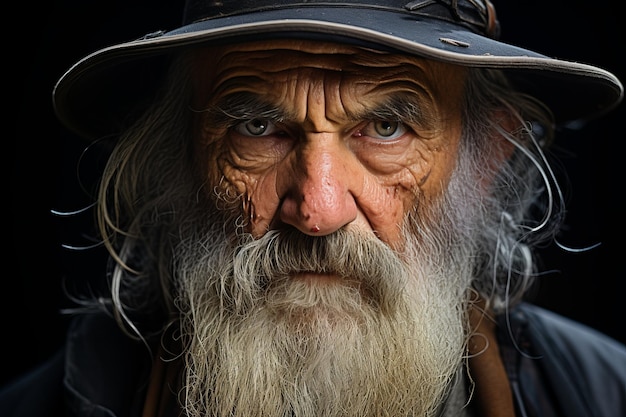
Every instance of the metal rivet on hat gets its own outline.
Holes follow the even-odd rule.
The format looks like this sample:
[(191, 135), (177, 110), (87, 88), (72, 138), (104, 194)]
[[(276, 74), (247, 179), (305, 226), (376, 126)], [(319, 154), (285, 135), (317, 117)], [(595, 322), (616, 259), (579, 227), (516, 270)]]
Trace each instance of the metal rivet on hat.
[(439, 39), (441, 42), (460, 47), (465, 47), (465, 48), (470, 46), (470, 44), (466, 42), (453, 39), (449, 38), (439, 38)]

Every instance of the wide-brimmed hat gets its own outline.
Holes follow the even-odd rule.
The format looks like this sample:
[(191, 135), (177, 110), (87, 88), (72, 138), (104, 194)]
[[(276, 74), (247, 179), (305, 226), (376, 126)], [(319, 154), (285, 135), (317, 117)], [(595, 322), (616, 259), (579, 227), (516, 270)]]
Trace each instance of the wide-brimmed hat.
[(103, 48), (78, 61), (59, 80), (53, 92), (53, 104), (58, 118), (72, 131), (91, 140), (117, 133), (129, 111), (141, 101), (149, 99), (173, 54), (183, 49), (200, 45), (278, 38), (295, 38), (327, 40), (407, 53), (470, 67), (498, 68), (506, 71), (519, 89), (535, 96), (551, 108), (558, 124), (592, 119), (614, 108), (623, 98), (623, 86), (613, 74), (596, 66), (558, 59), (499, 41), (499, 25), (493, 5), (486, 0), (186, 0), (182, 26), (173, 30), (154, 32), (136, 40)]

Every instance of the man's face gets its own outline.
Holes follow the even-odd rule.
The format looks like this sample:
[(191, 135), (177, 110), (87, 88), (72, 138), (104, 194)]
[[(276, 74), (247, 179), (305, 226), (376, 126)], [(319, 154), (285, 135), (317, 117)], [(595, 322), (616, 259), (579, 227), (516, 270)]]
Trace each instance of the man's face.
[(464, 305), (471, 279), (473, 248), (470, 223), (474, 215), (464, 184), (472, 178), (458, 173), (457, 160), (460, 143), (460, 111), (464, 73), (458, 68), (423, 60), (330, 44), (277, 41), (198, 50), (194, 64), (195, 154), (201, 167), (205, 191), (215, 204), (209, 204), (197, 220), (198, 227), (186, 229), (175, 252), (182, 336), (187, 340), (185, 394), (188, 415), (271, 416), (334, 416), (427, 415), (437, 408), (464, 355)]
[(194, 108), (214, 110), (201, 114), (196, 144), (206, 158), (209, 183), (217, 185), (223, 194), (243, 196), (247, 231), (259, 237), (269, 230), (292, 226), (307, 235), (324, 236), (348, 226), (373, 233), (392, 247), (401, 246), (400, 224), (417, 199), (430, 202), (442, 193), (455, 166), (460, 134), (460, 106), (465, 73), (458, 67), (415, 58), (366, 51), (352, 47), (308, 42), (276, 41), (232, 46), (205, 51), (198, 57), (196, 70), (197, 84)]

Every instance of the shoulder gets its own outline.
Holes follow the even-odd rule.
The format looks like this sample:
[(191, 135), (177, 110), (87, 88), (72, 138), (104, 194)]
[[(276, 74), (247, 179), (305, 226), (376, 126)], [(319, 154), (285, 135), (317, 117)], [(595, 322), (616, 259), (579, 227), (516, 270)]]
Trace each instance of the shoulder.
[(555, 410), (560, 410), (554, 414), (538, 412), (537, 415), (600, 416), (626, 416), (626, 346), (611, 338), (587, 326), (542, 308), (525, 303), (518, 306), (507, 315), (501, 315), (499, 322), (499, 340), (502, 346), (503, 358), (510, 376), (519, 387), (521, 394), (527, 401), (544, 402), (552, 402)]
[(150, 368), (151, 358), (147, 349), (143, 344), (126, 336), (111, 316), (100, 313), (76, 315), (71, 321), (64, 346), (47, 361), (0, 390), (0, 417), (57, 417), (63, 415), (76, 415), (103, 416), (126, 415), (120, 411), (140, 408), (146, 378)]

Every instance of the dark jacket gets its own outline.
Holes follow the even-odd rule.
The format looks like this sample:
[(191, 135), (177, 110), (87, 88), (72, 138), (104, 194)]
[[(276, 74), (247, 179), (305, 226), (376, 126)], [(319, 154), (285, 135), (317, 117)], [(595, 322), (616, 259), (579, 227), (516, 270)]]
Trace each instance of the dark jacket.
[(501, 352), (513, 392), (519, 417), (626, 417), (626, 346), (590, 328), (530, 304), (523, 304), (512, 311), (509, 318), (503, 315), (499, 317), (498, 336)]
[[(498, 335), (502, 356), (511, 384), (519, 417), (626, 417), (626, 346), (590, 328), (530, 304), (521, 304), (507, 315), (499, 316)], [(68, 333), (68, 339), (64, 348), (34, 372), (26, 375), (0, 392), (0, 417), (33, 417), (46, 416), (133, 417), (141, 415), (150, 362), (144, 346), (125, 337), (109, 317), (102, 315), (77, 316)]]

